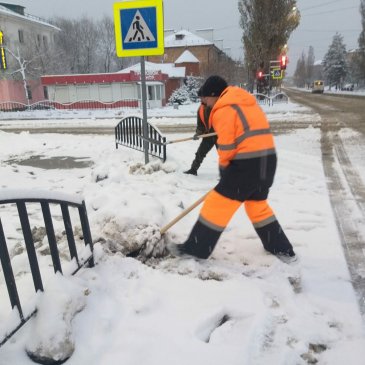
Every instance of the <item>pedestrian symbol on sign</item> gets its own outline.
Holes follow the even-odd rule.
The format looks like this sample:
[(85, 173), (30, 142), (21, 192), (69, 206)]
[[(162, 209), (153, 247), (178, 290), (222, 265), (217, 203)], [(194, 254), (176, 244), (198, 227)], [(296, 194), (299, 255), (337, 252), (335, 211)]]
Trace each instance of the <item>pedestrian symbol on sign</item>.
[[(136, 29), (136, 31), (133, 37), (134, 38), (130, 37), (129, 40), (129, 42), (131, 42), (133, 38), (133, 40), (135, 40), (139, 32), (143, 40), (144, 40), (145, 37), (143, 31), (144, 27), (140, 24), (140, 16), (136, 16), (136, 20), (132, 23), (133, 29)], [(138, 36), (137, 41), (141, 41), (141, 38), (139, 37)], [(150, 40), (149, 37), (146, 36), (147, 40)]]
[(140, 10), (136, 10), (135, 15), (134, 13), (133, 19), (130, 25), (127, 33), (124, 39), (124, 43), (126, 44), (142, 42), (155, 42), (155, 38), (149, 27), (147, 23), (141, 14)]
[(272, 79), (281, 79), (283, 77), (282, 72), (282, 70), (280, 69), (276, 69), (272, 70)]

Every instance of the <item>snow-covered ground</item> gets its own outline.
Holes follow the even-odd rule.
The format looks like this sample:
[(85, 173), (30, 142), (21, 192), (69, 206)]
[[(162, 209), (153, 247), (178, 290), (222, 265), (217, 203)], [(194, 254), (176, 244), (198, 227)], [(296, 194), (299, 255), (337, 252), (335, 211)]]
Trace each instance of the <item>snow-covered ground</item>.
[[(146, 227), (164, 226), (201, 196), (214, 187), (218, 180), (217, 155), (212, 149), (200, 169), (198, 177), (183, 174), (192, 161), (199, 142), (193, 141), (169, 145), (167, 163), (152, 159), (149, 165), (145, 166), (143, 153), (121, 147), (116, 151), (113, 135), (32, 134), (0, 132), (0, 187), (16, 189), (43, 189), (71, 194), (82, 194), (86, 201), (95, 249), (96, 267), (84, 269), (75, 276), (52, 274), (49, 255), (39, 254), (47, 244), (46, 238), (38, 247), (39, 260), (42, 272), (47, 272), (46, 292), (35, 298), (39, 313), (0, 349), (0, 365), (32, 365), (24, 350), (34, 347), (40, 337), (48, 346), (55, 345), (58, 336), (65, 332), (65, 321), (72, 330), (71, 341), (75, 349), (67, 365), (165, 364), (228, 365), (304, 364), (357, 365), (364, 363), (365, 343), (364, 329), (331, 208), (321, 158), (319, 129), (309, 127), (275, 137), (279, 160), (276, 178), (269, 200), (300, 258), (295, 264), (287, 265), (265, 252), (242, 208), (238, 211), (223, 234), (212, 257), (205, 261), (169, 257), (144, 263), (121, 254), (123, 240)], [(33, 290), (25, 253), (17, 230), (18, 218), (5, 207), (0, 210), (5, 233), (10, 239), (10, 250), (22, 298), (30, 296)], [(282, 121), (318, 121), (319, 117), (303, 107), (290, 103), (264, 108), (273, 124)], [(187, 105), (178, 109), (166, 108), (148, 112), (154, 124), (193, 123), (197, 105)], [(76, 162), (86, 162), (85, 167), (44, 169), (18, 164), (19, 160), (27, 159), (39, 155), (42, 160), (73, 157)], [(15, 323), (15, 314), (10, 312), (4, 279), (0, 274), (0, 337), (4, 336), (4, 330)], [(200, 211), (196, 209), (168, 231), (166, 240), (184, 242)], [(82, 119), (83, 126), (107, 125), (114, 126), (118, 119), (96, 119), (91, 114), (89, 119)], [(10, 121), (18, 126), (34, 123), (54, 123), (39, 116), (38, 121)], [(72, 126), (82, 122), (71, 117), (61, 122)], [(354, 156), (363, 148), (352, 144), (349, 154)], [(181, 134), (167, 135), (169, 140), (186, 136)], [(345, 137), (350, 139), (353, 132), (347, 129)], [(76, 314), (72, 321), (64, 312)], [(60, 246), (61, 256), (67, 248)], [(38, 215), (32, 210), (34, 220)]]

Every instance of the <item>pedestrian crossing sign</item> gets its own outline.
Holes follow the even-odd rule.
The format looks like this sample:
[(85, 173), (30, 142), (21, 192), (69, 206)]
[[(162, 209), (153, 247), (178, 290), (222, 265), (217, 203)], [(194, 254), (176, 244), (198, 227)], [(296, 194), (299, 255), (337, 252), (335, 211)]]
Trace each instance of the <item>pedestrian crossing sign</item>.
[(280, 69), (274, 69), (271, 71), (272, 75), (272, 79), (282, 79), (283, 77), (282, 70)]
[(164, 37), (163, 14), (163, 7), (162, 0), (143, 0), (139, 1), (127, 1), (114, 3), (114, 21), (117, 57), (147, 56), (152, 55), (162, 55), (164, 52)]

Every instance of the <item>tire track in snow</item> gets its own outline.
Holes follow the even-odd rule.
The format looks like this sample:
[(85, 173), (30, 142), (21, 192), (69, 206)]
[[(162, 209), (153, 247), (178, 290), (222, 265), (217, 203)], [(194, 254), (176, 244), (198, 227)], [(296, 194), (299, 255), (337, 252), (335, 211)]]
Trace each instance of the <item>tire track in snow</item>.
[[(356, 292), (361, 314), (365, 316), (365, 266), (364, 237), (362, 237), (359, 228), (359, 224), (365, 225), (365, 191), (363, 183), (351, 164), (341, 140), (337, 136), (333, 137), (332, 133), (322, 130), (321, 147), (323, 165), (328, 187), (330, 200), (334, 214), (341, 241), (351, 277), (352, 284)], [(359, 219), (353, 220), (355, 207), (360, 214)]]

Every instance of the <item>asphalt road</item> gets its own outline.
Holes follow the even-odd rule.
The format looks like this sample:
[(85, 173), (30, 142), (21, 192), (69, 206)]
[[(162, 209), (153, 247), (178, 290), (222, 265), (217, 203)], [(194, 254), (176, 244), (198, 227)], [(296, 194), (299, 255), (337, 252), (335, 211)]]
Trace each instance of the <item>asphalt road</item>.
[[(337, 132), (344, 128), (350, 128), (360, 133), (363, 146), (365, 141), (365, 97), (361, 96), (314, 94), (291, 89), (284, 90), (292, 101), (302, 104), (311, 108), (321, 116), (321, 142), (322, 160), (331, 202), (341, 240), (351, 277), (353, 286), (357, 294), (360, 310), (365, 320), (365, 238), (361, 233), (361, 227), (365, 227), (365, 185), (353, 164), (346, 151), (346, 146)], [(351, 214), (354, 203), (361, 217), (355, 220)]]

